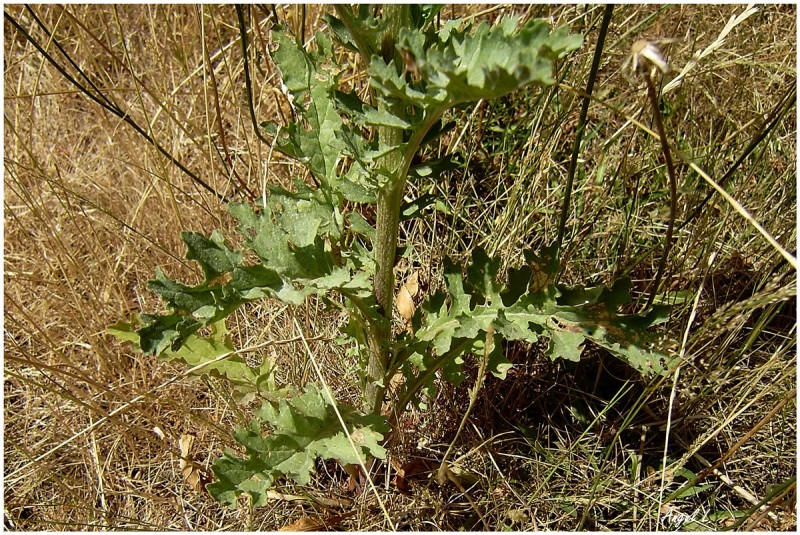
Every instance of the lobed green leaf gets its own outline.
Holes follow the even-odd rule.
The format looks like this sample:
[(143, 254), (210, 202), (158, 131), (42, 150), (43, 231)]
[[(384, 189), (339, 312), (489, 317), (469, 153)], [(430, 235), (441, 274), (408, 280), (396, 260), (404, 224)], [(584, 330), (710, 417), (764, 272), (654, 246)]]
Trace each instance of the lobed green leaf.
[(265, 505), (267, 491), (279, 477), (285, 476), (302, 485), (308, 484), (317, 458), (332, 459), (348, 465), (366, 461), (370, 456), (384, 459), (386, 451), (381, 445), (383, 436), (388, 430), (384, 418), (378, 415), (364, 416), (353, 408), (338, 403), (339, 411), (347, 427), (346, 434), (338, 417), (322, 391), (312, 385), (301, 393), (276, 402), (265, 402), (252, 421), (249, 428), (238, 428), (234, 437), (245, 449), (244, 458), (228, 450), (211, 468), (219, 480), (207, 486), (209, 491), (219, 502), (233, 506), (240, 495), (246, 493), (252, 496), (254, 506)]
[(518, 17), (506, 17), (493, 26), (483, 23), (475, 29), (470, 25), (462, 27), (461, 21), (450, 21), (438, 32), (416, 30), (405, 33), (397, 45), (421, 80), (408, 82), (405, 76), (399, 75), (393, 65), (387, 65), (380, 57), (373, 57), (369, 70), (372, 84), (384, 98), (397, 100), (428, 110), (433, 107), (447, 108), (466, 102), (500, 97), (529, 84), (550, 85), (556, 82), (553, 77), (554, 61), (582, 45), (582, 36), (569, 33), (566, 26), (551, 32), (548, 22), (535, 18), (518, 29)]
[[(622, 279), (610, 287), (584, 288), (571, 289), (553, 284), (553, 276), (558, 272), (559, 264), (553, 247), (543, 249), (539, 255), (526, 250), (527, 265), (510, 271), (506, 282), (499, 278), (499, 261), (490, 257), (480, 248), (475, 249), (464, 277), (460, 267), (445, 258), (444, 273), (447, 293), (438, 292), (421, 304), (414, 319), (415, 337), (404, 336), (399, 339), (397, 349), (405, 374), (413, 379), (407, 382), (410, 387), (431, 391), (436, 370), (441, 370), (444, 378), (458, 384), (463, 378), (462, 366), (464, 353), (481, 352), (486, 334), (491, 327), (498, 339), (535, 342), (542, 336), (549, 340), (547, 355), (552, 359), (579, 360), (586, 340), (590, 339), (643, 374), (664, 374), (670, 369), (675, 357), (656, 348), (663, 346), (661, 337), (648, 331), (649, 327), (663, 321), (668, 309), (659, 306), (644, 314), (622, 314), (618, 309), (631, 301), (629, 280)], [(501, 379), (511, 364), (500, 355), (492, 354), (489, 369)]]

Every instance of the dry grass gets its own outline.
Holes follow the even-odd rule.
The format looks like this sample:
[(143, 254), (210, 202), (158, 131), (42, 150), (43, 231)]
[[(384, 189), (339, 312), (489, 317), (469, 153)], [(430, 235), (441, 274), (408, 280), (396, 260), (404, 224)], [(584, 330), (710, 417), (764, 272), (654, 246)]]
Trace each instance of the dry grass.
[[(347, 519), (308, 500), (276, 499), (263, 509), (226, 509), (184, 483), (179, 466), (179, 436), (195, 434), (194, 460), (205, 469), (232, 442), (230, 431), (244, 419), (222, 383), (186, 377), (182, 368), (133, 353), (104, 334), (106, 326), (135, 312), (157, 310), (160, 304), (145, 286), (158, 265), (172, 277), (196, 282), (200, 270), (185, 260), (179, 230), (234, 232), (222, 202), (200, 187), (129, 126), (82, 95), (6, 19), (4, 49), (4, 520), (7, 529), (270, 530), (307, 516), (329, 518), (348, 529), (381, 530), (390, 527), (373, 498), (348, 495), (342, 470), (328, 465), (309, 489), (281, 484), (278, 493), (354, 499)], [(679, 341), (687, 334), (681, 375), (647, 383), (592, 349), (579, 365), (543, 362), (536, 348), (508, 347), (518, 365), (507, 382), (490, 380), (451, 457), (468, 475), (463, 491), (410, 478), (410, 496), (390, 488), (383, 496), (394, 525), (401, 529), (717, 529), (733, 525), (755, 498), (772, 509), (745, 517), (744, 529), (792, 529), (796, 488), (783, 495), (773, 490), (796, 473), (796, 273), (753, 227), (717, 195), (692, 223), (677, 233), (668, 267), (668, 299), (686, 295), (667, 327)], [(671, 143), (713, 177), (723, 176), (795, 81), (795, 6), (764, 6), (717, 42), (721, 29), (740, 6), (677, 6), (619, 6), (615, 11), (582, 152), (568, 236), (566, 282), (609, 281), (613, 275), (630, 274), (644, 298), (657, 265), (666, 220), (667, 184), (656, 141), (628, 120), (651, 121), (642, 89), (620, 71), (632, 42), (640, 37), (681, 39), (663, 48), (678, 73), (696, 51), (717, 43), (663, 100)], [(242, 200), (259, 193), (261, 181), (284, 182), (299, 169), (273, 153), (255, 137), (247, 110), (234, 7), (150, 6), (6, 6), (4, 10), (75, 75), (34, 19), (38, 18), (105, 96), (125, 111), (175, 158), (221, 194)], [(547, 15), (588, 34), (584, 48), (563, 66), (563, 85), (544, 92), (526, 92), (462, 112), (456, 132), (441, 143), (455, 145), (470, 163), (448, 183), (419, 184), (419, 190), (440, 192), (454, 213), (406, 225), (402, 239), (412, 247), (407, 261), (436, 275), (442, 254), (463, 255), (480, 243), (513, 265), (523, 247), (545, 244), (554, 238), (583, 84), (591, 62), (602, 6), (523, 7), (519, 11)], [(268, 343), (261, 351), (279, 363), (278, 380), (296, 382), (314, 378), (291, 318), (298, 317), (334, 388), (345, 398), (353, 395), (353, 366), (334, 342), (341, 319), (312, 303), (295, 310), (269, 301), (236, 314), (229, 324), (239, 348)], [(728, 191), (790, 252), (796, 251), (796, 132), (793, 109), (729, 180)], [(433, 462), (446, 451), (467, 400), (465, 387), (447, 393), (430, 414), (412, 414), (395, 458)], [(265, 57), (258, 57), (256, 96), (258, 120), (279, 119), (278, 77)], [(709, 189), (684, 163), (679, 168), (681, 222)], [(277, 10), (298, 35), (321, 27), (320, 8), (293, 6)], [(704, 459), (719, 466), (696, 489), (662, 506), (688, 474), (702, 471)], [(252, 41), (262, 52), (269, 35), (268, 10), (252, 11), (261, 24)], [(477, 6), (452, 6), (443, 15), (485, 12)]]

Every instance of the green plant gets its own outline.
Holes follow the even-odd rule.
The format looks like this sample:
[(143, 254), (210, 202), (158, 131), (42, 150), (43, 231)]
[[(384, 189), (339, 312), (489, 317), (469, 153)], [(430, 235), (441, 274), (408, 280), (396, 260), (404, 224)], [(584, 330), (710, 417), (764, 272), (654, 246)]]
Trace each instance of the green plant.
[[(500, 262), (477, 247), (466, 270), (446, 257), (444, 264), (445, 289), (428, 296), (409, 318), (409, 330), (393, 335), (391, 318), (395, 288), (394, 267), (406, 180), (431, 180), (457, 163), (446, 156), (412, 165), (419, 150), (450, 127), (442, 121), (445, 111), (476, 100), (498, 98), (524, 86), (553, 84), (554, 62), (579, 46), (582, 39), (563, 28), (552, 31), (544, 20), (532, 20), (520, 26), (518, 18), (506, 17), (493, 26), (447, 21), (438, 31), (433, 25), (437, 7), (385, 6), (380, 18), (369, 7), (340, 7), (326, 20), (334, 35), (316, 34), (314, 50), (307, 51), (281, 29), (273, 30), (273, 60), (280, 69), (296, 120), (287, 125), (262, 124), (279, 150), (305, 165), (315, 186), (297, 180), (292, 191), (271, 185), (258, 206), (230, 204), (244, 250), (231, 249), (221, 233), (183, 232), (188, 258), (201, 265), (205, 281), (193, 286), (169, 279), (160, 269), (148, 287), (162, 297), (171, 310), (165, 314), (141, 314), (110, 329), (118, 337), (138, 344), (142, 351), (191, 364), (197, 372), (226, 378), (240, 399), (263, 400), (248, 427), (236, 429), (234, 437), (246, 449), (244, 458), (228, 451), (213, 467), (218, 480), (207, 488), (218, 500), (231, 505), (242, 492), (252, 496), (254, 506), (265, 503), (267, 489), (282, 475), (306, 484), (317, 456), (360, 465), (369, 457), (383, 458), (385, 436), (410, 403), (435, 396), (437, 378), (459, 384), (464, 378), (463, 365), (466, 354), (484, 354), (482, 369), (502, 378), (511, 365), (502, 355), (501, 340), (550, 341), (546, 351), (549, 357), (578, 360), (587, 338), (644, 373), (665, 373), (671, 363), (666, 353), (655, 348), (659, 338), (645, 330), (665, 318), (663, 307), (651, 307), (643, 315), (621, 315), (620, 308), (631, 300), (629, 279), (619, 280), (609, 287), (569, 288), (554, 283), (561, 267), (555, 245), (538, 252), (524, 251), (525, 264), (500, 277)], [(343, 333), (360, 359), (365, 403), (357, 408), (334, 400), (326, 389), (275, 384), (269, 361), (253, 368), (236, 352), (227, 334), (225, 319), (242, 304), (270, 297), (297, 306), (310, 296), (347, 311), (350, 320)], [(359, 54), (369, 76), (370, 101), (339, 88), (340, 66), (334, 62), (334, 43)], [(381, 413), (389, 379), (400, 371), (405, 379), (388, 418)], [(356, 210), (345, 206), (375, 205), (377, 220), (374, 227)], [(415, 199), (416, 206), (428, 206), (433, 198)], [(245, 252), (258, 260), (245, 262)]]

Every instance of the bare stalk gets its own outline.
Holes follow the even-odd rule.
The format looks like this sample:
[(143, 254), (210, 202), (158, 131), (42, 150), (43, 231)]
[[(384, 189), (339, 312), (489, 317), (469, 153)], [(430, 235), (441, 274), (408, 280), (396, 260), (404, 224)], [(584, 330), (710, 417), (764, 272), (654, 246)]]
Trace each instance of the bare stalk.
[(612, 17), (614, 5), (608, 4), (605, 9), (596, 47), (579, 118), (578, 125), (568, 170), (567, 179), (556, 241), (558, 251), (560, 252), (565, 233), (575, 172), (577, 167), (577, 162), (584, 131), (588, 109), (602, 55), (606, 35)]
[(643, 69), (643, 75), (647, 88), (648, 95), (653, 111), (655, 125), (659, 136), (669, 178), (670, 196), (670, 211), (663, 252), (659, 261), (659, 265), (645, 309), (651, 309), (661, 282), (672, 243), (673, 230), (675, 225), (675, 216), (677, 209), (677, 187), (676, 174), (671, 156), (668, 142), (662, 120), (657, 93), (648, 69)]

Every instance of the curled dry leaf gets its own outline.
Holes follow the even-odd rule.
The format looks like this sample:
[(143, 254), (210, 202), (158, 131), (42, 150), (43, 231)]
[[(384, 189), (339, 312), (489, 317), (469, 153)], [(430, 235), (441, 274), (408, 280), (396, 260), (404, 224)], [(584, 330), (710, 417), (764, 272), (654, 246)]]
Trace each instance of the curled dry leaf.
[(279, 529), (280, 532), (289, 531), (320, 531), (325, 529), (325, 524), (321, 519), (317, 519), (305, 516)]
[(408, 495), (412, 494), (412, 482), (416, 481), (417, 483), (428, 480), (434, 468), (430, 462), (424, 459), (416, 459), (405, 463), (401, 463), (393, 459), (392, 465), (396, 472), (393, 482), (398, 490), (402, 493)]
[(412, 298), (416, 298), (420, 288), (419, 275), (419, 271), (414, 271), (405, 284), (405, 286), (408, 290)]
[(192, 447), (195, 439), (194, 435), (188, 434), (182, 434), (179, 440), (180, 453), (181, 455), (179, 465), (184, 480), (195, 492), (202, 492), (206, 483), (201, 472), (195, 464), (191, 452)]
[(395, 305), (398, 311), (403, 318), (407, 326), (409, 326), (415, 312), (415, 306), (413, 298), (406, 285), (403, 285), (397, 294), (395, 301)]
[(395, 305), (398, 311), (403, 318), (407, 328), (410, 328), (412, 319), (416, 310), (415, 305), (415, 297), (419, 294), (420, 288), (419, 275), (419, 271), (414, 271), (414, 273), (410, 276), (397, 293), (395, 301)]
[(361, 484), (362, 480), (362, 472), (359, 466), (355, 464), (342, 464), (340, 463), (343, 469), (347, 472), (349, 476), (346, 486), (346, 490), (349, 492), (356, 492), (359, 488)]
[(282, 532), (289, 531), (324, 531), (332, 529), (343, 520), (350, 516), (356, 514), (356, 510), (350, 512), (337, 515), (332, 515), (325, 518), (314, 518), (307, 516), (302, 517), (298, 520), (287, 525), (278, 530)]

